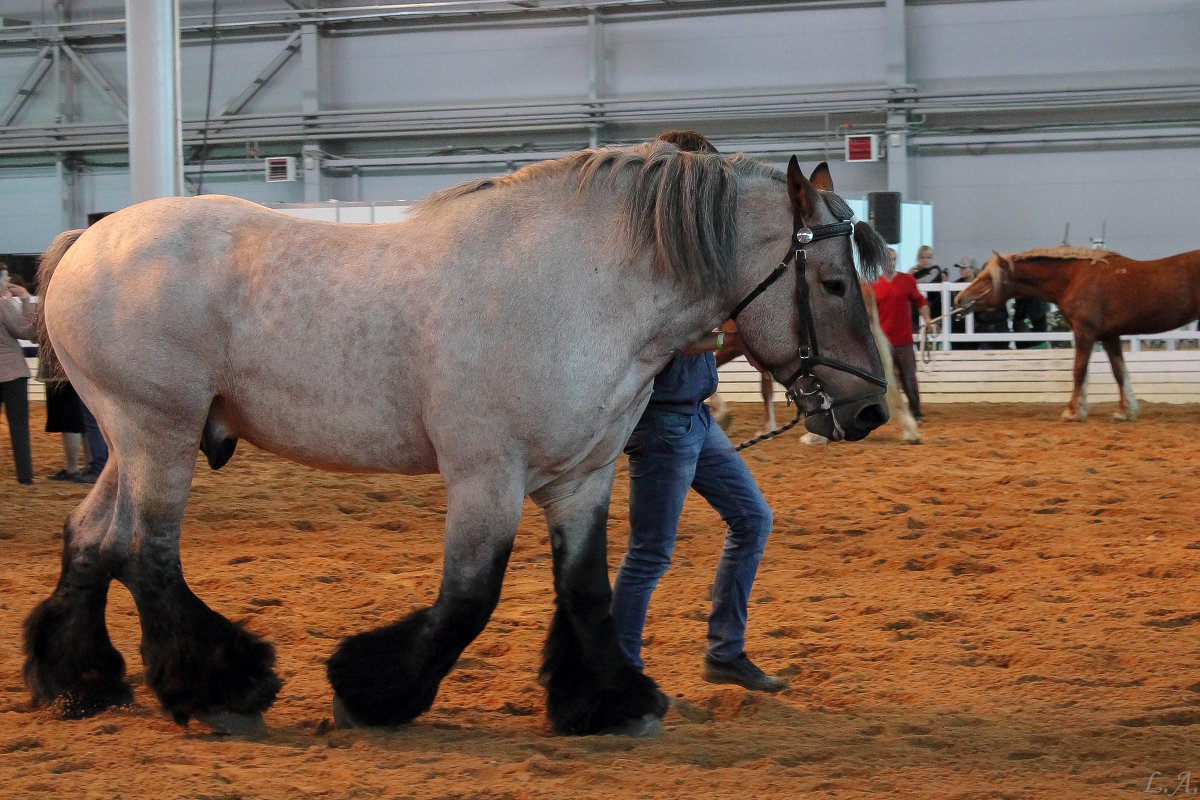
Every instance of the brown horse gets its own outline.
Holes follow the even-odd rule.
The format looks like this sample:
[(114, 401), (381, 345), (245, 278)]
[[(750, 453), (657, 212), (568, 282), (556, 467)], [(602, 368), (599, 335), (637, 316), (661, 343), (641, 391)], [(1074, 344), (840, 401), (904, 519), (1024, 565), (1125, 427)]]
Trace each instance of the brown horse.
[[(891, 418), (900, 424), (903, 441), (912, 444), (919, 444), (921, 440), (918, 426), (896, 382), (891, 356), (891, 347), (881, 329), (873, 290), (867, 282), (859, 280), (871, 328), (883, 362), (884, 373), (888, 378), (886, 397)], [(758, 434), (770, 433), (778, 428), (774, 412), (774, 382), (770, 374), (766, 371), (748, 355), (739, 340), (716, 353), (717, 366), (722, 366), (741, 356), (746, 356), (748, 361), (760, 374), (760, 387), (763, 405), (763, 422)], [(723, 428), (728, 426), (730, 416), (718, 391), (708, 400), (714, 414)], [(807, 444), (824, 444), (829, 440), (819, 434), (807, 432), (800, 439)], [(736, 333), (737, 327), (734, 322), (728, 321), (719, 326), (723, 330)]]
[(1088, 411), (1085, 386), (1087, 368), (1094, 344), (1099, 340), (1108, 356), (1120, 391), (1119, 405), (1112, 418), (1118, 421), (1134, 421), (1139, 410), (1123, 360), (1120, 339), (1122, 335), (1161, 333), (1178, 328), (1200, 318), (1200, 249), (1152, 261), (1136, 261), (1110, 251), (1063, 247), (1006, 255), (994, 254), (980, 275), (954, 299), (954, 306), (965, 311), (995, 309), (1012, 297), (1031, 297), (1055, 303), (1071, 326), (1075, 341), (1074, 386), (1069, 404), (1060, 417), (1065, 421), (1084, 421)]

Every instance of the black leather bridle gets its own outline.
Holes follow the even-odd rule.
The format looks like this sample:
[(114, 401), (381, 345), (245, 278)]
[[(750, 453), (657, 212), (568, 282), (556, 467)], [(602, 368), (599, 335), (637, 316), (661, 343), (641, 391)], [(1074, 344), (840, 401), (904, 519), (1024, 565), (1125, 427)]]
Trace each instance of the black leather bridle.
[[(887, 380), (848, 363), (820, 354), (806, 276), (806, 252), (803, 246), (819, 240), (853, 235), (853, 223), (848, 220), (830, 224), (810, 227), (804, 225), (797, 214), (790, 248), (781, 263), (734, 308), (730, 315), (735, 322), (738, 315), (786, 272), (790, 264), (795, 264), (797, 279), (797, 302), (802, 320), (798, 332), (799, 367), (784, 383), (787, 399), (802, 408), (801, 399), (816, 396), (819, 401), (819, 409), (809, 414), (830, 413), (835, 407), (886, 394)], [(815, 366), (823, 366), (853, 375), (881, 388), (864, 392), (833, 402), (813, 373)], [(808, 392), (799, 387), (799, 382), (805, 378), (810, 379), (811, 385)]]

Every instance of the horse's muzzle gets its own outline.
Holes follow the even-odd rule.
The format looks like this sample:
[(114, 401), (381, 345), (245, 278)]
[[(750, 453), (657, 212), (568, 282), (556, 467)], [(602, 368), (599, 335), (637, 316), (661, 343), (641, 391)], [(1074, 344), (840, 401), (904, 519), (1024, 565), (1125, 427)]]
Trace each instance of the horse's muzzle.
[(804, 424), (807, 430), (833, 441), (857, 441), (866, 437), (870, 432), (887, 423), (890, 417), (885, 400), (885, 395), (882, 390), (806, 413)]

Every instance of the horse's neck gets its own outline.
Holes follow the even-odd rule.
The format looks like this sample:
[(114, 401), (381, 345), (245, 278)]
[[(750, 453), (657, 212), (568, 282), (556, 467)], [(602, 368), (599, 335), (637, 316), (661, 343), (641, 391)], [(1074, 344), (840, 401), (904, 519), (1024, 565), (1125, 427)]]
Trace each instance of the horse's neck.
[(1013, 295), (1028, 297), (1057, 303), (1069, 286), (1077, 270), (1086, 266), (1080, 261), (1044, 260), (1036, 259), (1019, 263), (1013, 277)]

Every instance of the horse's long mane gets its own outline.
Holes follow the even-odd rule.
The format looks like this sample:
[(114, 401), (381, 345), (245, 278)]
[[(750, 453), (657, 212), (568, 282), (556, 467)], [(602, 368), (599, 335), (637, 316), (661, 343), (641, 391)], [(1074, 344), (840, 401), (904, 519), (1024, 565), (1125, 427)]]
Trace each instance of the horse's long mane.
[(725, 293), (733, 285), (736, 243), (737, 176), (756, 177), (785, 182), (784, 173), (743, 154), (728, 156), (682, 151), (667, 143), (657, 141), (633, 147), (589, 150), (525, 167), (507, 176), (471, 181), (436, 193), (415, 207), (415, 214), (433, 210), (466, 195), (493, 188), (499, 189), (543, 179), (555, 179), (572, 183), (575, 198), (602, 191), (624, 191), (625, 230), (633, 246), (653, 249), (655, 267), (707, 292)]
[(1110, 255), (1116, 255), (1110, 251), (1090, 248), (1068, 247), (1056, 247), (1052, 248), (1037, 249), (1016, 254), (1012, 254), (1008, 257), (1010, 261), (1020, 261), (1036, 259), (1075, 260), (1087, 260), (1093, 264), (1107, 260)]

